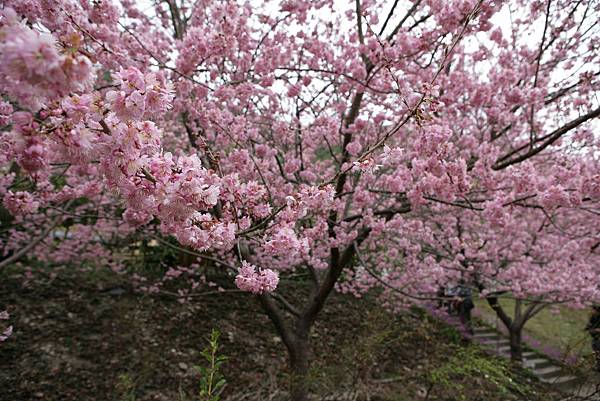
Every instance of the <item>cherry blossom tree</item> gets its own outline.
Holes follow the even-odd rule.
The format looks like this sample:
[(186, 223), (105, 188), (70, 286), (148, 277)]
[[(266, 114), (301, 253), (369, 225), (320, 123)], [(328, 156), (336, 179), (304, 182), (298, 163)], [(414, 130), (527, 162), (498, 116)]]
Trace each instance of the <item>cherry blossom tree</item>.
[[(415, 263), (415, 271), (392, 270), (381, 275), (376, 272), (370, 259), (361, 261), (367, 267), (361, 274), (367, 284), (385, 278), (386, 296), (393, 297), (399, 287), (405, 295), (418, 294), (424, 299), (435, 296), (434, 289), (463, 282), (473, 287), (485, 298), (509, 333), (512, 360), (520, 361), (522, 352), (522, 330), (526, 322), (547, 306), (561, 304), (578, 308), (598, 301), (598, 285), (597, 222), (591, 218), (594, 206), (550, 206), (544, 201), (538, 203), (532, 198), (525, 203), (514, 205), (498, 220), (491, 222), (485, 219), (485, 211), (474, 205), (460, 211), (443, 206), (438, 209), (439, 214), (427, 217), (428, 226), (421, 228), (416, 236), (406, 231), (404, 238), (410, 238), (410, 244), (420, 251), (419, 259), (437, 264), (443, 270), (433, 275), (427, 264)], [(512, 315), (503, 309), (499, 301), (502, 296), (515, 299), (515, 307)], [(580, 177), (580, 170), (568, 173), (573, 177)]]
[[(3, 206), (6, 211), (1, 268), (21, 260), (62, 261), (86, 258), (117, 270), (124, 269), (118, 254), (108, 246), (129, 235), (166, 242), (175, 238), (179, 248), (204, 261), (234, 272), (236, 286), (255, 295), (287, 347), (293, 376), (290, 399), (301, 401), (309, 397), (310, 331), (333, 289), (359, 294), (374, 286), (399, 290), (404, 296), (389, 303), (392, 308), (426, 297), (459, 272), (477, 270), (485, 288), (535, 296), (551, 293), (560, 286), (557, 276), (579, 283), (589, 274), (596, 278), (597, 203), (600, 193), (597, 146), (591, 123), (600, 113), (594, 93), (598, 88), (598, 2), (593, 0), (499, 1), (472, 0), (356, 1), (349, 5), (325, 1), (233, 2), (163, 0), (139, 4), (129, 1), (14, 0), (3, 4), (0, 26), (1, 153)], [(307, 291), (293, 292), (285, 282), (291, 275), (304, 277)], [(597, 291), (588, 285), (577, 303), (597, 299)], [(553, 284), (538, 286), (535, 275), (542, 274)], [(537, 219), (548, 220), (537, 240)], [(563, 270), (569, 260), (582, 268)], [(573, 298), (563, 292), (553, 300)], [(563, 229), (582, 226), (565, 236)], [(564, 238), (572, 238), (563, 251)]]
[[(475, 47), (465, 46), (465, 52), (454, 56), (459, 60), (439, 77), (440, 93), (437, 99), (446, 105), (435, 114), (443, 121), (453, 121), (455, 125), (446, 125), (448, 142), (437, 148), (465, 161), (463, 181), (458, 183), (465, 191), (449, 195), (439, 186), (441, 174), (425, 170), (421, 184), (425, 199), (416, 206), (414, 201), (393, 235), (394, 241), (401, 250), (402, 262), (389, 266), (390, 261), (399, 259), (397, 250), (387, 255), (380, 241), (360, 260), (360, 268), (342, 288), (359, 292), (382, 284), (391, 298), (395, 293), (418, 301), (433, 297), (440, 285), (466, 280), (479, 287), (509, 331), (512, 358), (521, 360), (521, 331), (526, 322), (548, 304), (559, 303), (580, 307), (598, 301), (598, 142), (592, 131), (596, 126), (584, 124), (598, 118), (599, 112), (596, 96), (598, 74), (589, 63), (597, 54), (582, 39), (596, 29), (596, 22), (587, 19), (588, 13), (598, 9), (598, 4), (536, 2), (529, 5), (530, 23), (514, 20), (509, 30), (499, 26), (492, 28), (488, 42), (482, 41)], [(515, 312), (512, 318), (502, 309), (497, 299), (499, 294), (516, 298)], [(522, 18), (528, 12), (512, 3), (506, 6), (512, 16)], [(525, 52), (534, 45), (531, 36), (539, 33), (538, 48)], [(504, 39), (509, 32), (513, 43)], [(464, 95), (465, 101), (454, 101)], [(414, 157), (410, 167), (415, 168)]]

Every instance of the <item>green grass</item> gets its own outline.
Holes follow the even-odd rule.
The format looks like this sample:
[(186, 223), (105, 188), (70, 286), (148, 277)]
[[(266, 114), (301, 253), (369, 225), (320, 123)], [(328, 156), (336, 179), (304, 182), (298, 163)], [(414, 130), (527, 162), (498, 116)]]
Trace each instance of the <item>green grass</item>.
[[(590, 309), (576, 309), (560, 306), (553, 310), (549, 307), (544, 309), (525, 324), (524, 331), (524, 341), (533, 347), (543, 352), (543, 348), (548, 346), (561, 351), (563, 355), (572, 355), (583, 356), (591, 354), (591, 342), (590, 337), (584, 329), (589, 318)], [(476, 299), (475, 304), (479, 314), (477, 316), (491, 324), (502, 326), (502, 322), (498, 318), (485, 299)], [(512, 317), (514, 313), (514, 300), (505, 298), (499, 301), (504, 310)], [(540, 341), (541, 345), (531, 344), (527, 337)]]

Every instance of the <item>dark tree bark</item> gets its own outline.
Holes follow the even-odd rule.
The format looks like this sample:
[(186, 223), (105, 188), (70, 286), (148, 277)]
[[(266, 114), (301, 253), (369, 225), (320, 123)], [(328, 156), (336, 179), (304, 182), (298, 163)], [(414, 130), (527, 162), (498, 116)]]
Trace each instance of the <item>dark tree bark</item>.
[[(354, 243), (344, 248), (341, 253), (336, 247), (331, 250), (330, 265), (322, 280), (315, 278), (312, 291), (307, 300), (303, 309), (298, 310), (288, 302), (282, 300), (280, 295), (274, 294), (263, 294), (259, 296), (261, 306), (274, 325), (288, 351), (290, 367), (292, 374), (290, 386), (290, 400), (295, 401), (307, 401), (310, 388), (310, 377), (309, 379), (311, 356), (310, 331), (320, 312), (323, 308), (328, 297), (331, 293), (344, 268), (350, 266), (356, 250), (369, 235), (370, 229), (366, 228), (360, 231)], [(247, 248), (243, 246), (242, 253), (246, 260), (251, 260), (251, 255)], [(293, 315), (290, 319), (288, 315)]]
[(506, 327), (509, 333), (510, 357), (513, 362), (522, 363), (522, 357), (523, 348), (522, 339), (522, 331), (526, 322), (542, 310), (547, 304), (536, 302), (532, 302), (523, 310), (523, 300), (515, 300), (514, 317), (512, 318), (506, 313), (498, 301), (498, 297), (490, 295), (486, 298), (488, 303), (496, 313), (498, 317)]
[(310, 353), (309, 332), (304, 329), (298, 329), (296, 335), (296, 340), (293, 347), (289, 349), (290, 361), (290, 366), (292, 374), (290, 386), (290, 399), (293, 401), (307, 401), (310, 387), (309, 371), (310, 363)]
[(510, 350), (511, 361), (516, 362), (522, 362), (522, 327), (518, 326), (512, 326), (509, 328)]
[(290, 399), (293, 401), (307, 401), (308, 397), (310, 384), (308, 377), (310, 365), (310, 349), (309, 336), (311, 325), (304, 319), (300, 316), (296, 317), (291, 324), (286, 321), (284, 312), (275, 301), (272, 295), (267, 294), (263, 294), (258, 297), (263, 309), (274, 325), (286, 348), (288, 353), (291, 373), (290, 392)]
[[(488, 303), (492, 308), (498, 317), (506, 327), (509, 333), (510, 349), (510, 353), (511, 361), (516, 362), (522, 362), (522, 338), (521, 333), (522, 325), (517, 324), (516, 315), (514, 320), (503, 309), (498, 300), (497, 296), (491, 296), (486, 299)], [(516, 306), (514, 310), (518, 310)]]
[(290, 401), (308, 401), (310, 386), (309, 374), (311, 354), (310, 341), (310, 330), (314, 320), (309, 320), (303, 315), (296, 317), (291, 324), (286, 321), (283, 311), (269, 294), (262, 294), (259, 298), (261, 305), (272, 322), (286, 347), (288, 354), (291, 373), (290, 388)]

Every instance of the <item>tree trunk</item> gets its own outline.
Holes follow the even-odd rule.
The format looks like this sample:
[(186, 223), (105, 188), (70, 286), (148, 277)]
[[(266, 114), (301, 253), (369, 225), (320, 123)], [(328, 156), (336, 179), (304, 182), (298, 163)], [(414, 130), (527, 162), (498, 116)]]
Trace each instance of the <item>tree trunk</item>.
[(310, 357), (310, 349), (309, 334), (314, 320), (308, 319), (303, 315), (295, 318), (292, 325), (285, 322), (283, 313), (269, 294), (262, 294), (259, 298), (261, 305), (273, 323), (277, 331), (286, 347), (288, 353), (291, 372), (290, 391), (290, 401), (308, 401), (310, 385), (309, 377)]
[(510, 349), (510, 353), (511, 361), (521, 363), (522, 361), (522, 332), (521, 327), (513, 325), (512, 327), (509, 327)]
[(308, 339), (308, 335), (306, 338), (297, 338), (297, 340), (289, 351), (290, 355), (290, 364), (292, 375), (290, 385), (290, 401), (307, 401), (308, 399), (310, 383), (309, 380), (309, 361), (310, 347)]
[[(268, 293), (261, 294), (259, 300), (262, 307), (272, 322), (287, 348), (290, 359), (290, 365), (292, 373), (292, 378), (289, 398), (293, 401), (307, 401), (310, 387), (309, 367), (310, 353), (310, 345), (309, 338), (310, 330), (329, 295), (333, 290), (344, 268), (350, 265), (357, 249), (368, 236), (371, 230), (370, 228), (362, 228), (353, 243), (340, 252), (338, 248), (332, 248), (329, 268), (321, 281), (316, 281), (306, 306), (301, 312), (290, 306), (288, 302), (282, 302), (283, 307), (294, 317), (293, 324), (289, 324), (283, 311)], [(331, 237), (335, 237), (332, 226), (330, 226)], [(336, 221), (334, 212), (329, 221)], [(247, 255), (244, 260), (252, 260)]]
[(520, 307), (520, 302), (515, 302), (515, 319), (511, 318), (504, 310), (498, 301), (497, 296), (488, 296), (487, 300), (490, 305), (507, 329), (509, 333), (510, 356), (512, 361), (521, 363), (522, 359), (522, 340), (521, 336), (523, 324), (522, 321), (522, 317)]

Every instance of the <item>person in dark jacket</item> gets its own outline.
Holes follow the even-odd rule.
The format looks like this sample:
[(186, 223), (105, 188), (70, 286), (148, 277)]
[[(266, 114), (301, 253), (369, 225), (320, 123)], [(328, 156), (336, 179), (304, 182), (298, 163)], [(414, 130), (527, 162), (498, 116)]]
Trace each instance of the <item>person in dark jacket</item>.
[(445, 287), (441, 285), (440, 285), (436, 293), (437, 303), (437, 308), (439, 309), (443, 309), (446, 304), (445, 293)]
[(457, 294), (460, 299), (460, 302), (458, 306), (458, 311), (461, 323), (464, 326), (468, 333), (473, 334), (473, 330), (471, 318), (471, 312), (474, 307), (472, 296), (472, 289), (464, 284), (459, 285)]
[(595, 360), (595, 370), (600, 373), (600, 306), (594, 306), (593, 311), (591, 315), (588, 323), (585, 329), (589, 332), (592, 339), (592, 349), (594, 354)]
[(459, 307), (460, 299), (458, 296), (458, 292), (459, 286), (450, 286), (445, 289), (445, 296), (447, 300), (446, 303), (447, 311), (448, 315), (457, 315), (459, 312)]

